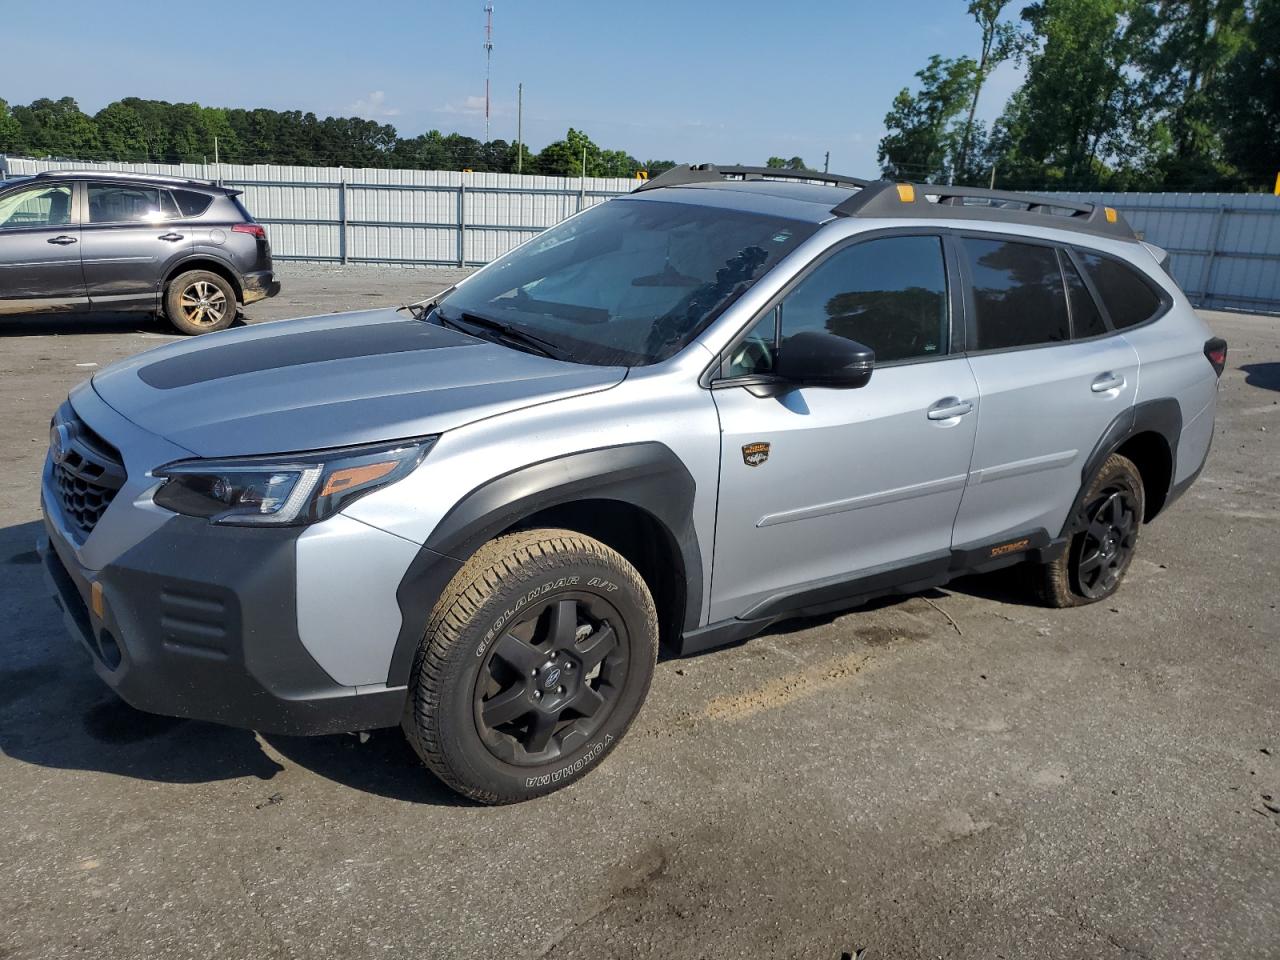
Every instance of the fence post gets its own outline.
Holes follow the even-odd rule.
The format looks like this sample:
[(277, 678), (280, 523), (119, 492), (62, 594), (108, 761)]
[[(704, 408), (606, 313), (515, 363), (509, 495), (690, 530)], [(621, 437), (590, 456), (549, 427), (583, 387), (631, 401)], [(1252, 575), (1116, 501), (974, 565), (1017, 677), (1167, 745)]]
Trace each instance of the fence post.
[(338, 202), (339, 224), (340, 231), (339, 236), (339, 259), (341, 264), (345, 265), (348, 261), (348, 235), (347, 194), (347, 184), (345, 174), (345, 168), (339, 167), (339, 189)]
[(466, 235), (466, 192), (465, 171), (460, 176), (458, 207), (458, 265), (461, 269), (466, 267), (465, 249)]
[(1206, 306), (1211, 298), (1210, 284), (1212, 279), (1212, 269), (1218, 248), (1222, 226), (1229, 211), (1225, 205), (1220, 205), (1215, 214), (1211, 227), (1208, 248), (1205, 258), (1200, 284), (1200, 295), (1201, 303), (1196, 305), (1202, 308)]

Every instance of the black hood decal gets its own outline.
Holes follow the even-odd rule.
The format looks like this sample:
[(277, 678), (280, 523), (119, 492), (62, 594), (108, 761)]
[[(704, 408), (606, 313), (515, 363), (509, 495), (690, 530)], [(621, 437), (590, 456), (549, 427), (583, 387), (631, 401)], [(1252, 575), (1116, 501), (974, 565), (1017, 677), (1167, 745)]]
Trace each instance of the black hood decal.
[(260, 339), (240, 340), (222, 344), (211, 343), (208, 347), (159, 360), (139, 368), (137, 374), (142, 381), (153, 388), (167, 390), (240, 375), (328, 361), (429, 350), (444, 347), (479, 346), (481, 341), (430, 323), (406, 319), (388, 322), (345, 326), (322, 330), (307, 330)]

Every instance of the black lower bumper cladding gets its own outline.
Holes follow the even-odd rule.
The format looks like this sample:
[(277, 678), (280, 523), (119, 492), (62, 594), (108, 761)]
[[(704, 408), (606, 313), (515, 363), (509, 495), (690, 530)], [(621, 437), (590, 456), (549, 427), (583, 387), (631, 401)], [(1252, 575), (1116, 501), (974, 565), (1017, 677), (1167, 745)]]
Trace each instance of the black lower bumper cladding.
[(51, 526), (39, 545), (49, 586), (65, 615), (66, 626), (91, 656), (95, 671), (121, 698), (140, 710), (281, 734), (316, 735), (393, 726), (400, 722), (406, 694), (403, 687), (362, 692), (335, 682), (308, 653), (297, 632), (294, 548), (296, 529), (221, 529), (193, 518), (177, 517), (101, 571), (85, 571)]

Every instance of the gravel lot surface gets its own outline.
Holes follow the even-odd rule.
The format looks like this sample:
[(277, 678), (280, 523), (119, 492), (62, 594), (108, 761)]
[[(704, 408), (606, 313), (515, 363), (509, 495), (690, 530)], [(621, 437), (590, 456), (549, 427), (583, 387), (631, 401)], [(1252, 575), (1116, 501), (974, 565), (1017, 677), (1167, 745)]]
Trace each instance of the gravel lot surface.
[[(787, 623), (742, 646), (660, 665), (646, 710), (610, 760), (575, 787), (534, 803), (495, 810), (460, 804), (419, 766), (398, 732), (292, 740), (144, 715), (114, 699), (64, 633), (33, 553), (48, 418), (69, 387), (101, 366), (170, 339), (161, 324), (109, 317), (1, 321), (0, 368), (0, 570), (0, 959), (60, 958), (655, 957), (837, 957), (866, 947), (866, 958), (1255, 958), (1280, 956), (1280, 318), (1213, 313), (1207, 319), (1231, 344), (1213, 453), (1199, 484), (1146, 531), (1127, 583), (1111, 602), (1066, 612), (1033, 607), (1007, 575), (975, 579), (835, 617)], [(248, 310), (250, 322), (419, 299), (457, 278), (457, 272), (284, 266), (284, 295)]]

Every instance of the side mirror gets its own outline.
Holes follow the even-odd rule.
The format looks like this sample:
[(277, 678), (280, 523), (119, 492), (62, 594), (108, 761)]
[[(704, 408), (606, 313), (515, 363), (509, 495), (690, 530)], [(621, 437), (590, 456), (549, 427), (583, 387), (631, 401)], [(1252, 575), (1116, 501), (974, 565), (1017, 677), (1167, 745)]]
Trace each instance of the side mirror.
[(848, 389), (863, 387), (870, 381), (874, 366), (874, 350), (862, 344), (827, 332), (807, 331), (788, 336), (779, 346), (773, 373), (792, 385)]

